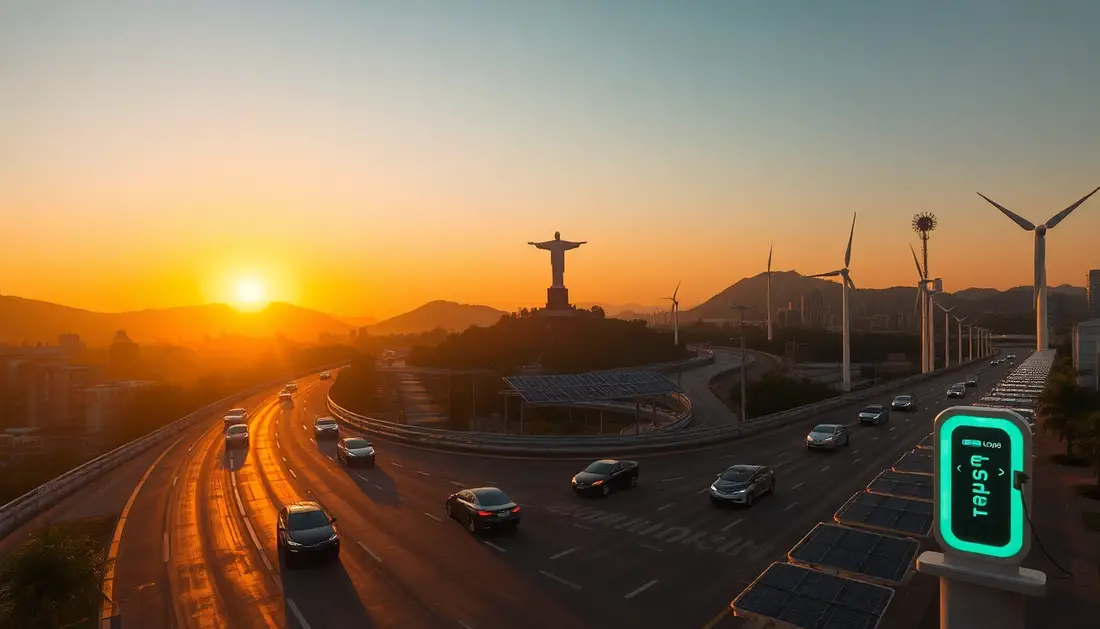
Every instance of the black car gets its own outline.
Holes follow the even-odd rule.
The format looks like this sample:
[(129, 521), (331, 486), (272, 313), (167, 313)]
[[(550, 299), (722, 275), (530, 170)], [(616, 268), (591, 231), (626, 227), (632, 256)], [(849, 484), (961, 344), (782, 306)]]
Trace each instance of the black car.
[(950, 398), (962, 398), (966, 396), (966, 383), (956, 383), (951, 386), (947, 391), (946, 395)]
[(914, 412), (918, 410), (916, 396), (909, 394), (903, 394), (895, 397), (891, 404), (891, 409), (904, 412)]
[(315, 558), (333, 560), (338, 557), (340, 549), (340, 538), (334, 526), (336, 519), (331, 517), (317, 502), (304, 501), (286, 505), (280, 509), (277, 522), (277, 547), (282, 561), (288, 568), (298, 561), (308, 558)]
[(710, 485), (709, 490), (712, 503), (717, 504), (740, 504), (751, 506), (757, 497), (774, 492), (776, 482), (774, 470), (765, 466), (755, 465), (735, 465), (728, 468)]
[(521, 507), (514, 502), (500, 489), (493, 487), (481, 487), (470, 489), (464, 489), (449, 496), (446, 502), (445, 509), (448, 516), (464, 524), (470, 533), (475, 533), (480, 530), (495, 529), (506, 529), (515, 530), (521, 522)]
[(373, 444), (362, 438), (358, 437), (348, 437), (339, 441), (337, 448), (337, 460), (345, 465), (350, 467), (360, 465), (373, 468), (375, 464), (375, 460), (376, 456)]
[(860, 425), (868, 424), (877, 425), (889, 421), (889, 416), (890, 410), (886, 407), (882, 405), (870, 405), (861, 410), (858, 417), (858, 421)]
[(639, 464), (634, 461), (620, 461), (608, 459), (603, 459), (592, 463), (572, 478), (571, 485), (573, 491), (579, 495), (584, 494), (591, 494), (608, 495), (612, 490), (636, 486), (639, 479)]
[(978, 380), (977, 376), (969, 376), (965, 382), (965, 387), (976, 387)]

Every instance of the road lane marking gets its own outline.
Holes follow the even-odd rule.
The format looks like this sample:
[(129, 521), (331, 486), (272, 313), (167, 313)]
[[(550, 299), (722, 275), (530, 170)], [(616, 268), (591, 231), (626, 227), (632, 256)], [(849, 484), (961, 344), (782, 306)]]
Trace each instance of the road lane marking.
[(280, 442), (276, 439), (276, 444), (277, 448), (281, 448), (281, 446)]
[(380, 490), (381, 490), (385, 489), (381, 486), (375, 483), (372, 483), (372, 485), (376, 488)]
[(790, 488), (794, 491), (806, 483), (803, 481)]
[(166, 530), (163, 535), (163, 557), (164, 563), (168, 563), (170, 558), (169, 534)]
[(580, 585), (573, 583), (544, 570), (538, 570), (540, 574), (576, 591), (580, 591), (582, 588)]
[(580, 529), (589, 531), (594, 530), (589, 527), (584, 526), (579, 524), (574, 524), (575, 527)]
[(482, 541), (485, 545), (498, 551), (504, 553), (508, 552), (506, 549), (489, 541)]
[(237, 485), (235, 476), (236, 475), (231, 473), (230, 477), (231, 481), (231, 484), (235, 489)]
[(266, 553), (262, 547), (254, 528), (250, 520), (247, 516), (243, 516), (243, 521), (251, 539), (256, 547), (265, 566), (269, 571), (273, 571), (273, 567), (267, 557)]
[(456, 481), (451, 480), (453, 481), (449, 481), (450, 483), (451, 484), (457, 487), (464, 487), (464, 484)]
[(862, 459), (862, 457), (859, 457), (853, 460), (853, 464), (858, 464)]
[(308, 431), (308, 428), (303, 423), (302, 427), (304, 431)]
[(672, 482), (684, 479), (684, 477), (680, 476), (676, 477), (674, 477), (663, 479), (659, 482)]
[(234, 489), (233, 494), (240, 513), (243, 517), (246, 514), (244, 507), (238, 492)]
[(720, 531), (724, 532), (730, 529), (739, 524), (743, 521), (743, 518), (740, 518), (725, 526)]
[(694, 493), (701, 494), (709, 491), (709, 487), (705, 488), (703, 488), (699, 490), (698, 490)]
[(663, 552), (663, 549), (661, 548), (646, 544), (637, 542), (635, 542), (635, 545), (657, 552)]
[(459, 620), (457, 621), (456, 621), (462, 629), (472, 629), (474, 628), (470, 625), (460, 620)]
[(877, 441), (879, 438), (879, 436), (874, 436), (872, 439), (873, 441)]
[(428, 472), (420, 471), (418, 469), (417, 473), (424, 476), (431, 476)]
[(582, 548), (578, 546), (579, 547), (574, 547), (560, 552), (550, 556), (550, 559), (553, 560), (563, 557), (572, 553)]
[(654, 579), (641, 586), (629, 593), (624, 596), (624, 599), (628, 600), (633, 598), (658, 583), (658, 579)]
[(283, 462), (286, 463), (288, 463), (288, 461), (286, 457), (284, 456), (285, 457), (281, 457)]
[(422, 512), (423, 514), (432, 519), (438, 522), (442, 522), (441, 518), (435, 515), (428, 512)]
[(316, 445), (317, 442), (316, 442), (314, 438), (311, 437), (310, 440), (312, 443)]
[(720, 612), (706, 624), (701, 629), (713, 629), (720, 624), (729, 617), (730, 613), (727, 608), (725, 608)]
[(487, 485), (494, 486), (498, 483), (497, 482), (493, 480), (490, 480), (486, 481), (486, 483)]
[(296, 479), (297, 477), (295, 472), (294, 471), (294, 470), (288, 468), (288, 470), (292, 477)]
[(823, 468), (822, 468), (821, 472), (824, 472), (830, 469), (831, 467), (831, 465), (827, 465)]
[(398, 467), (403, 467), (402, 464), (396, 461), (390, 461), (391, 464)]
[(361, 473), (356, 473), (356, 476), (362, 480), (366, 482), (370, 482), (368, 477), (365, 476)]
[(286, 601), (287, 606), (292, 613), (302, 629), (311, 629), (311, 627), (304, 617), (293, 599), (287, 598)]
[(794, 507), (794, 506), (798, 504), (797, 502), (792, 502), (783, 509), (783, 511), (787, 511)]
[(377, 555), (362, 542), (358, 542), (358, 545), (373, 558), (379, 563), (383, 563), (382, 562), (381, 558)]
[(657, 509), (657, 511), (662, 511), (669, 508), (673, 507), (677, 503), (669, 503), (667, 504), (662, 506)]
[(888, 432), (893, 432), (898, 429), (896, 428), (898, 427), (892, 427), (890, 428), (889, 428)]
[(172, 485), (174, 488), (178, 480), (178, 476), (174, 476), (172, 481)]

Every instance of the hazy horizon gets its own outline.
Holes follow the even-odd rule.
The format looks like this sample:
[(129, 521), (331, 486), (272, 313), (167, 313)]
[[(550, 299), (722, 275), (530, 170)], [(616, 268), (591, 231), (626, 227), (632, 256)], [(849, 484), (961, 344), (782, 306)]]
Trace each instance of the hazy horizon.
[[(1033, 238), (976, 196), (979, 191), (1035, 223), (1043, 222), (1100, 184), (1100, 85), (1094, 79), (1100, 44), (1091, 32), (1100, 4), (1079, 0), (1032, 4), (1017, 0), (899, 4), (847, 1), (773, 4), (621, 2), (493, 3), (199, 2), (155, 5), (103, 0), (96, 3), (14, 3), (0, 7), (0, 86), (6, 107), (0, 121), (0, 292), (103, 312), (204, 304), (285, 301), (337, 316), (386, 318), (437, 299), (508, 309), (545, 302), (549, 255), (525, 244), (554, 235), (589, 243), (567, 254), (565, 281), (573, 302), (653, 304), (678, 283), (685, 309), (764, 269), (770, 240), (775, 242), (773, 268), (815, 273), (839, 268), (853, 211), (859, 211), (851, 268), (860, 289), (913, 284), (911, 216), (933, 210), (941, 221), (930, 242), (931, 271), (951, 293), (969, 286), (1005, 289), (1031, 283)], [(1100, 268), (1100, 194), (1048, 234), (1047, 283), (1081, 285), (1087, 268)]]

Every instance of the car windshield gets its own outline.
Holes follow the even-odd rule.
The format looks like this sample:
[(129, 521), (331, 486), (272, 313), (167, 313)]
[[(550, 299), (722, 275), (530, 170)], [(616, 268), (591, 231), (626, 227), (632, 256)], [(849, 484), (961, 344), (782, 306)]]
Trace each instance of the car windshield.
[(610, 473), (613, 468), (613, 464), (601, 461), (597, 461), (589, 465), (584, 471), (589, 473), (598, 474), (605, 474)]
[(345, 442), (345, 447), (349, 449), (360, 449), (370, 447), (370, 443), (363, 439), (350, 439)]
[(834, 425), (819, 425), (814, 427), (811, 431), (813, 433), (821, 433), (832, 434), (836, 431)]
[(330, 523), (328, 516), (322, 511), (318, 510), (291, 512), (288, 517), (288, 521), (287, 528), (292, 531), (296, 531), (312, 529), (328, 526)]
[(498, 489), (482, 489), (474, 492), (478, 505), (485, 507), (491, 507), (504, 505), (511, 502), (508, 496), (502, 491)]
[(869, 413), (879, 413), (883, 411), (883, 407), (878, 405), (869, 406), (864, 408), (862, 412)]
[(325, 419), (320, 419), (316, 421), (317, 425), (322, 426), (328, 426), (336, 424), (336, 421), (333, 419), (327, 418)]
[(911, 396), (907, 395), (900, 395), (895, 398), (895, 401), (905, 403), (903, 402), (908, 402), (911, 400)]
[(227, 432), (231, 435), (242, 434), (247, 434), (247, 426), (240, 424), (236, 425), (230, 426)]
[(246, 413), (245, 409), (241, 409), (232, 409), (228, 411), (227, 416), (242, 416)]
[(743, 482), (749, 480), (752, 476), (754, 470), (741, 468), (732, 468), (726, 470), (721, 476), (721, 480), (733, 482)]

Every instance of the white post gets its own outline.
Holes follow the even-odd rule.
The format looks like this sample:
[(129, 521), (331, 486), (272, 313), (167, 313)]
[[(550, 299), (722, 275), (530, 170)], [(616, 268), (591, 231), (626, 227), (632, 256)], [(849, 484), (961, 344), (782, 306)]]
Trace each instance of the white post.
[(960, 365), (963, 363), (962, 340), (962, 322), (957, 320), (957, 361)]
[(927, 303), (928, 295), (924, 284), (922, 282), (919, 289), (920, 293), (920, 303), (921, 355), (921, 361), (922, 375), (930, 371), (928, 363), (927, 338)]
[(973, 362), (974, 358), (974, 353), (973, 332), (972, 334), (973, 327), (968, 325), (967, 330), (967, 338), (969, 347), (968, 354), (968, 360)]
[[(766, 298), (767, 302), (767, 338), (769, 342), (773, 342), (773, 312), (771, 294), (771, 274), (770, 267), (767, 277), (767, 294)], [(769, 267), (770, 265), (770, 256), (769, 258)]]
[(843, 276), (842, 287), (842, 335), (843, 339), (842, 360), (842, 391), (846, 393), (851, 391), (850, 347), (850, 331), (849, 308), (849, 302), (847, 278)]
[(950, 367), (950, 313), (945, 310), (945, 346), (945, 368)]
[(1036, 324), (1037, 350), (1041, 351), (1048, 348), (1048, 336), (1047, 291), (1045, 273), (1045, 236), (1036, 229), (1035, 256), (1035, 279), (1037, 283)]
[(935, 307), (933, 299), (934, 293), (929, 292), (928, 309), (928, 313), (926, 319), (928, 327), (928, 331), (927, 340), (928, 348), (929, 372), (935, 371), (935, 353), (934, 336), (935, 332), (934, 327), (934, 312)]

